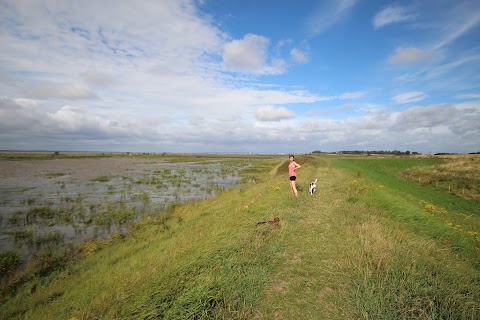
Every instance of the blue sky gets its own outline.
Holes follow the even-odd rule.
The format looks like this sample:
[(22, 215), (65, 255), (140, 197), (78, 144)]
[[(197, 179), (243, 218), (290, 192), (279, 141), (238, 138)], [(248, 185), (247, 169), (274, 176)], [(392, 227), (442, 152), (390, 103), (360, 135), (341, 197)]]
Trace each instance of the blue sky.
[(150, 1), (0, 1), (0, 149), (171, 152), (267, 152), (299, 153), (315, 151), (366, 150), (407, 150), (421, 152), (475, 152), (480, 150), (480, 3), (476, 1), (369, 1), (353, 0), (321, 1), (180, 0)]

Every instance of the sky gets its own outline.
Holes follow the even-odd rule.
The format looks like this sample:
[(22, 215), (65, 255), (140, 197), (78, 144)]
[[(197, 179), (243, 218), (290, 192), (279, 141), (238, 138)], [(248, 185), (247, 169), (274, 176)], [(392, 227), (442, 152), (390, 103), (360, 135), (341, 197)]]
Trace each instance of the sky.
[(0, 0), (0, 150), (100, 151), (139, 152), (179, 152), (306, 153), (314, 151), (368, 150), (466, 153), (480, 151), (480, 1), (442, 0), (370, 1), (362, 0), (264, 0), (140, 0), (136, 1)]

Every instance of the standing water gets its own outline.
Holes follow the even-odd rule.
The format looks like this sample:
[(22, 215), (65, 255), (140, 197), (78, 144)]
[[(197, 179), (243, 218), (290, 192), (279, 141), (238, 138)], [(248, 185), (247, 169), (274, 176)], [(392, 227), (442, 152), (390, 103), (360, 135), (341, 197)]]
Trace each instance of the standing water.
[(172, 204), (214, 196), (218, 192), (236, 185), (240, 179), (239, 175), (240, 165), (228, 165), (219, 161), (170, 163), (164, 160), (153, 158), (114, 157), (112, 158), (0, 161), (0, 251), (17, 251), (24, 259), (37, 252), (45, 245), (61, 246), (66, 243), (77, 243), (93, 237), (104, 237), (115, 231), (125, 231), (128, 224), (145, 216), (162, 214)]

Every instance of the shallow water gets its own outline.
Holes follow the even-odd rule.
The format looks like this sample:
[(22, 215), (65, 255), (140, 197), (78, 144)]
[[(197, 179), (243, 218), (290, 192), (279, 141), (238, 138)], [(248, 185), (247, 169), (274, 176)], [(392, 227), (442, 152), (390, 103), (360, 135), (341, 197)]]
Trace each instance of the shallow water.
[[(171, 163), (154, 159), (122, 158), (103, 158), (99, 159), (66, 159), (35, 161), (0, 161), (0, 251), (17, 250), (23, 258), (35, 253), (44, 245), (62, 245), (66, 243), (76, 243), (92, 237), (104, 237), (113, 231), (124, 230), (129, 223), (144, 216), (161, 214), (173, 203), (179, 203), (194, 199), (201, 199), (213, 196), (219, 191), (232, 187), (239, 182), (239, 166), (227, 165), (219, 161), (196, 163)], [(111, 214), (120, 211), (124, 214), (123, 219)]]

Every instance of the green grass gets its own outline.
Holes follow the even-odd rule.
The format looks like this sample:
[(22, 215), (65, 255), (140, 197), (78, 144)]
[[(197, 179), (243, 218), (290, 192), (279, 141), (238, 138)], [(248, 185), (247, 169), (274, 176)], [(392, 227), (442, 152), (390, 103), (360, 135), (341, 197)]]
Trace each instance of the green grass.
[[(335, 161), (327, 157), (298, 156), (296, 160), (303, 166), (298, 172), (299, 199), (290, 194), (286, 162), (265, 158), (248, 160), (253, 164), (247, 168), (248, 177), (242, 187), (226, 191), (214, 198), (172, 207), (167, 213), (143, 219), (130, 227), (130, 237), (90, 241), (79, 252), (84, 258), (47, 276), (37, 276), (19, 288), (15, 295), (3, 298), (0, 307), (0, 318), (17, 319), (243, 319), (476, 319), (480, 314), (479, 242), (464, 230), (451, 228), (437, 215), (428, 212), (416, 201), (420, 198), (435, 206), (443, 206), (440, 197), (427, 191), (419, 195), (396, 177), (395, 172), (410, 164), (379, 162), (374, 159), (349, 164), (349, 160)], [(61, 255), (45, 252), (43, 258), (45, 271), (63, 261)], [(308, 183), (319, 178), (317, 193), (313, 197), (308, 194)], [(271, 220), (274, 216), (280, 218), (280, 226), (256, 225), (260, 221)], [(362, 170), (364, 180), (353, 184), (358, 170)], [(472, 216), (470, 226), (477, 228), (478, 216)], [(447, 208), (448, 218), (460, 214)], [(31, 287), (36, 285), (36, 293), (31, 293)]]
[(437, 165), (445, 162), (440, 159), (408, 158), (394, 158), (390, 159), (374, 158), (356, 158), (354, 159), (341, 159), (334, 161), (332, 165), (346, 169), (356, 176), (360, 170), (362, 173), (362, 177), (391, 188), (391, 191), (402, 195), (413, 194), (418, 198), (430, 202), (434, 203), (447, 209), (469, 214), (480, 215), (480, 202), (472, 200), (459, 198), (459, 197), (434, 188), (433, 186), (426, 186), (419, 184), (414, 181), (403, 179), (398, 177), (399, 173), (407, 169), (415, 167)]
[[(476, 319), (480, 313), (480, 295), (477, 289), (480, 283), (479, 262), (479, 242), (462, 231), (450, 229), (435, 217), (423, 211), (420, 206), (409, 205), (411, 200), (399, 197), (404, 191), (396, 189), (394, 173), (387, 178), (380, 173), (382, 184), (392, 183), (393, 187), (374, 188), (380, 184), (376, 179), (369, 179), (367, 189), (359, 191), (351, 183), (357, 179), (357, 171), (379, 166), (381, 162), (373, 159), (362, 162), (362, 166), (354, 165), (350, 172), (327, 166), (318, 168), (319, 187), (314, 199), (303, 198), (298, 206), (302, 208), (289, 217), (288, 231), (285, 238), (286, 248), (281, 257), (285, 266), (275, 274), (258, 318), (303, 319)], [(442, 227), (434, 238), (431, 233), (438, 227)], [(342, 160), (343, 164), (348, 165), (350, 160)], [(445, 243), (445, 239), (451, 240), (454, 244)], [(451, 233), (445, 237), (442, 233)], [(462, 246), (459, 251), (456, 245)]]

